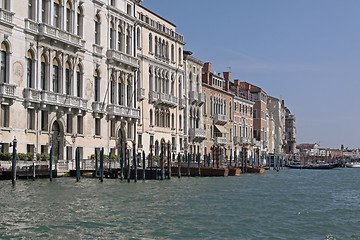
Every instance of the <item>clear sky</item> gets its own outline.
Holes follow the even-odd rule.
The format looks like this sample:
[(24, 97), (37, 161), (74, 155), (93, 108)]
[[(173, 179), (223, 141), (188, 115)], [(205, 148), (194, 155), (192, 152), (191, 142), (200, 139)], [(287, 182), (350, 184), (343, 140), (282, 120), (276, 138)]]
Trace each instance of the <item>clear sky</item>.
[(352, 0), (222, 0), (144, 0), (142, 5), (175, 24), (179, 33), (183, 35), (186, 43), (185, 50), (191, 50), (194, 56), (205, 62), (209, 61), (213, 63), (213, 70), (220, 72), (228, 71), (231, 66), (232, 78), (252, 83), (262, 88), (270, 95), (285, 100), (285, 105), (297, 116), (297, 143), (320, 143), (320, 147), (329, 147), (340, 148), (341, 143), (350, 148), (360, 147), (360, 9), (360, 0)]

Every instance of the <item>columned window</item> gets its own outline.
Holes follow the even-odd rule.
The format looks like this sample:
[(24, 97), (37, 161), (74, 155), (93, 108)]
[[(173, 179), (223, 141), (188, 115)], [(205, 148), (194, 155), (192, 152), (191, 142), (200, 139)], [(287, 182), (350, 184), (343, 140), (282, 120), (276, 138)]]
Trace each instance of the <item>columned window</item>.
[(179, 64), (182, 65), (182, 51), (180, 47), (178, 50)]
[(48, 23), (48, 18), (47, 14), (49, 13), (48, 8), (48, 1), (46, 0), (42, 0), (41, 12), (42, 18), (42, 22), (44, 23)]
[(71, 33), (73, 32), (72, 25), (73, 18), (72, 13), (72, 7), (70, 2), (68, 1), (67, 0), (66, 7), (66, 30)]
[(60, 88), (59, 71), (59, 64), (57, 60), (57, 59), (54, 58), (53, 63), (53, 74), (52, 78), (53, 92), (58, 93), (60, 93)]
[(172, 43), (171, 48), (171, 61), (174, 62), (175, 61), (174, 56), (174, 50), (175, 52), (174, 47), (174, 46)]
[(40, 75), (41, 75), (40, 78), (41, 83), (40, 88), (43, 90), (47, 90), (46, 77), (46, 60), (44, 55), (42, 55), (41, 58), (41, 64), (40, 68), (41, 66)]
[(117, 42), (118, 48), (117, 46), (118, 50), (119, 51), (123, 51), (122, 42), (122, 36), (123, 32), (121, 26), (119, 26), (118, 29), (118, 35)]
[(83, 35), (83, 16), (82, 9), (79, 7), (78, 6), (77, 13), (77, 35), (80, 37), (84, 36)]
[(112, 75), (110, 79), (110, 103), (113, 104), (115, 103), (115, 90), (116, 84), (114, 76)]
[(4, 41), (1, 45), (0, 60), (1, 61), (0, 64), (0, 82), (8, 82), (7, 79), (7, 68), (8, 62), (7, 64), (8, 53), (8, 49)]
[(101, 31), (100, 26), (100, 17), (98, 13), (95, 17), (95, 44), (101, 45), (100, 44), (100, 35)]
[(115, 38), (115, 33), (114, 24), (112, 21), (110, 24), (110, 49), (114, 49), (115, 47), (114, 48), (115, 44), (114, 45)]
[(131, 54), (131, 32), (128, 28), (126, 35), (126, 52), (127, 54)]
[(153, 52), (153, 44), (152, 35), (150, 32), (149, 37), (149, 52)]
[(137, 47), (140, 48), (141, 48), (141, 32), (139, 26), (137, 29)]
[(67, 95), (71, 95), (71, 86), (72, 88), (71, 73), (70, 66), (69, 62), (66, 62), (65, 67), (65, 75), (66, 93)]
[(34, 77), (34, 62), (33, 53), (32, 55), (31, 51), (28, 51), (26, 60), (27, 64), (27, 88), (35, 88)]
[(94, 101), (100, 101), (100, 76), (98, 70), (95, 70), (94, 77)]
[(54, 27), (60, 28), (61, 24), (60, 13), (60, 1), (58, 0), (54, 0), (53, 17), (53, 23)]
[(83, 80), (83, 75), (82, 70), (80, 65), (78, 65), (77, 68), (76, 76), (77, 78), (77, 86), (76, 84), (77, 92), (76, 90), (77, 94), (77, 97), (82, 97)]
[(33, 0), (28, 0), (28, 18), (34, 20), (35, 20), (35, 18)]

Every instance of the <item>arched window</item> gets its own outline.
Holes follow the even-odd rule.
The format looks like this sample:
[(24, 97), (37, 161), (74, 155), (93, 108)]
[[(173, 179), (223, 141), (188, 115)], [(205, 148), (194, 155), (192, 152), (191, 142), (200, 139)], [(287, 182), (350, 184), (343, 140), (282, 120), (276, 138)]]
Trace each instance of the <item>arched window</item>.
[(203, 109), (203, 113), (206, 114), (207, 112), (207, 101), (206, 94), (204, 94), (204, 100)]
[(31, 51), (28, 51), (27, 54), (26, 63), (27, 61), (27, 88), (35, 88), (34, 77), (34, 59), (33, 55)]
[(68, 1), (67, 0), (66, 7), (66, 30), (71, 33), (73, 32), (72, 25), (73, 18), (72, 13), (72, 7), (70, 2)]
[(80, 37), (84, 36), (83, 35), (83, 16), (82, 9), (79, 7), (78, 6), (77, 13), (77, 35)]
[(154, 52), (155, 50), (155, 55), (158, 55), (158, 40), (156, 35), (154, 39), (155, 45), (155, 47)]
[(167, 40), (166, 45), (166, 55), (165, 53), (166, 60), (169, 60), (169, 44)]
[(117, 42), (118, 40), (117, 45), (118, 51), (123, 51), (122, 42), (122, 36), (123, 32), (121, 27), (119, 24), (118, 29), (118, 37)]
[(242, 121), (243, 133), (243, 137), (247, 137), (245, 130), (246, 126), (245, 124), (245, 120)]
[(44, 55), (42, 55), (41, 58), (41, 67), (40, 71), (41, 77), (40, 75), (41, 86), (40, 86), (42, 90), (48, 90), (46, 80), (46, 59)]
[(42, 22), (44, 23), (48, 23), (48, 16), (47, 14), (49, 13), (48, 9), (47, 0), (42, 0), (41, 12), (42, 16)]
[(210, 115), (213, 115), (213, 100), (211, 95), (210, 98)]
[(131, 79), (128, 79), (127, 84), (127, 106), (129, 107), (133, 107), (131, 106), (132, 102), (132, 83)]
[(173, 130), (175, 127), (175, 123), (174, 114), (172, 114), (171, 119), (171, 126)]
[(126, 34), (126, 52), (127, 54), (131, 54), (132, 50), (131, 52), (131, 32), (128, 28)]
[(236, 138), (237, 134), (237, 128), (235, 124), (234, 125), (234, 135)]
[(149, 52), (153, 52), (153, 44), (152, 35), (150, 32), (149, 37)]
[(193, 91), (193, 78), (192, 71), (190, 71), (189, 76), (189, 90), (192, 91)]
[(151, 108), (150, 111), (150, 127), (153, 126), (153, 112)]
[(200, 126), (200, 112), (198, 108), (196, 116), (196, 128), (199, 128)]
[(96, 14), (95, 19), (95, 44), (101, 45), (100, 44), (100, 40), (101, 30), (100, 26), (101, 28), (100, 21), (100, 15), (98, 14)]
[(141, 32), (139, 26), (137, 29), (137, 47), (140, 48), (141, 48)]
[(157, 139), (155, 142), (155, 156), (159, 156), (159, 143)]
[(53, 92), (58, 93), (60, 93), (60, 86), (59, 73), (60, 73), (59, 69), (60, 67), (58, 62), (56, 58), (54, 58), (53, 63), (53, 73), (52, 80)]
[(172, 43), (171, 48), (171, 61), (174, 62), (175, 61), (174, 56), (174, 50), (175, 52), (174, 47), (174, 46)]
[(99, 71), (97, 70), (95, 70), (94, 77), (94, 101), (98, 102), (99, 100), (100, 102), (100, 78)]
[(174, 91), (175, 87), (175, 80), (173, 75), (172, 74), (171, 81), (171, 93), (169, 93), (173, 96), (175, 96), (175, 89)]
[(196, 78), (196, 90), (199, 94), (200, 92), (200, 82), (199, 75), (197, 75)]
[(83, 81), (83, 76), (82, 69), (80, 65), (78, 65), (77, 68), (77, 73), (76, 71), (77, 79), (77, 87), (76, 85), (77, 89), (77, 97), (82, 97)]
[(110, 82), (110, 103), (112, 104), (116, 103), (114, 102), (115, 100), (114, 101), (115, 97), (115, 79), (113, 75), (111, 75)]
[(72, 93), (71, 88), (73, 84), (72, 83), (71, 74), (72, 76), (71, 71), (70, 63), (66, 61), (65, 67), (65, 77), (66, 93), (67, 95), (71, 95)]
[(161, 51), (161, 56), (164, 58), (166, 58), (166, 45), (165, 40), (162, 40), (161, 48), (162, 46)]
[(110, 24), (110, 49), (114, 49), (115, 33), (114, 23), (112, 21)]
[[(34, 20), (35, 17), (34, 12), (33, 0), (28, 0), (28, 18)], [(3, 2), (5, 1), (7, 0), (3, 0)]]
[(179, 64), (180, 65), (182, 65), (182, 51), (180, 47), (178, 50)]
[(179, 89), (178, 90), (179, 98), (182, 98), (182, 79), (180, 75), (179, 78), (179, 87), (178, 85)]
[(61, 24), (60, 19), (61, 21), (60, 16), (60, 1), (58, 0), (54, 0), (53, 13), (53, 23), (54, 27), (59, 28), (60, 28)]
[(181, 131), (182, 127), (182, 118), (180, 114), (179, 116), (179, 128)]

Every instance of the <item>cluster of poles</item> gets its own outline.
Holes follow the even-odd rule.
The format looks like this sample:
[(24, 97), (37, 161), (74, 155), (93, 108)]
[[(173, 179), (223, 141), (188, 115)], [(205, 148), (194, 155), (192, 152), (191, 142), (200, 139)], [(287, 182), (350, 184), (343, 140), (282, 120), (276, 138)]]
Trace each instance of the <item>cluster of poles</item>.
[[(171, 172), (172, 162), (177, 162), (178, 178), (181, 178), (181, 168), (183, 167), (183, 163), (187, 164), (187, 176), (190, 176), (190, 169), (191, 163), (197, 163), (198, 172), (198, 176), (201, 176), (201, 157), (200, 153), (196, 154), (186, 153), (188, 154), (182, 154), (178, 153), (177, 160), (175, 153), (171, 153), (171, 143), (166, 144), (162, 141), (160, 156), (160, 169), (155, 167), (157, 176), (159, 172), (159, 179), (163, 180), (167, 178), (170, 179), (172, 174)], [(136, 183), (138, 179), (146, 180), (146, 157), (145, 152), (139, 153), (136, 152), (136, 143), (133, 142), (133, 149), (132, 165), (129, 155), (130, 150), (125, 142), (124, 147), (120, 154), (120, 166), (119, 173), (121, 181), (126, 178), (129, 183), (131, 179), (131, 170), (134, 170), (133, 178)], [(282, 169), (284, 164), (284, 158), (279, 156), (261, 156), (258, 151), (253, 157), (248, 156), (246, 149), (245, 148), (238, 154), (234, 150), (234, 157), (230, 156), (228, 168), (229, 167), (241, 168), (242, 173), (246, 172), (247, 166), (258, 166), (266, 160), (266, 166), (270, 171), (273, 165), (274, 170)], [(221, 160), (222, 150), (220, 146), (213, 146), (211, 149), (211, 153), (203, 155), (203, 167), (215, 168), (215, 167), (219, 168), (223, 165)], [(102, 183), (105, 176), (104, 171), (105, 171), (104, 148), (99, 151), (95, 150), (95, 168), (94, 177), (98, 177)], [(16, 178), (16, 163), (17, 141), (15, 137), (12, 143), (13, 147), (12, 176), (12, 182), (15, 186)], [(76, 148), (75, 155), (76, 181), (79, 182), (81, 175), (80, 160), (80, 149)], [(150, 153), (148, 156), (148, 168), (152, 173), (154, 159), (153, 150), (154, 146), (150, 145)], [(51, 147), (50, 152), (50, 182), (53, 178), (53, 171), (52, 167), (53, 163), (53, 150)], [(142, 176), (138, 177), (138, 167), (141, 161), (142, 159)], [(111, 160), (112, 162), (111, 151), (109, 154), (109, 173), (111, 169)], [(119, 172), (115, 171), (116, 178)], [(35, 167), (34, 169), (34, 180), (35, 178)]]

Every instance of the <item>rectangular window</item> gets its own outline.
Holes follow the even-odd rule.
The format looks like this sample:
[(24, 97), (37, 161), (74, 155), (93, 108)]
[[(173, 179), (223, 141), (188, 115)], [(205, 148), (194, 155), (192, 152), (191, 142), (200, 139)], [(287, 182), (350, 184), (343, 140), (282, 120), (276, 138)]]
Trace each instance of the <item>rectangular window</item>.
[(0, 127), (9, 127), (9, 106), (3, 105), (1, 105), (0, 112), (1, 110), (0, 115)]
[(28, 113), (27, 120), (28, 126), (26, 127), (30, 130), (35, 130), (35, 110), (33, 109), (28, 109)]
[(82, 77), (80, 72), (78, 70), (77, 75), (77, 97), (82, 97)]
[(32, 60), (28, 58), (26, 59), (27, 61), (27, 86), (28, 88), (32, 88), (33, 87), (32, 84), (33, 86), (32, 81)]
[(42, 90), (46, 90), (45, 75), (45, 62), (41, 62), (41, 88)]
[(72, 160), (72, 147), (68, 146), (66, 148), (66, 160)]
[(27, 153), (34, 153), (34, 145), (32, 144), (27, 144)]
[(28, 0), (28, 17), (29, 19), (33, 19), (32, 3), (32, 0)]
[(47, 155), (48, 151), (48, 146), (46, 145), (41, 145), (41, 153), (46, 153)]
[(83, 134), (83, 116), (78, 116), (77, 119), (77, 133), (79, 134)]
[(127, 13), (128, 15), (132, 15), (132, 6), (129, 4), (127, 4)]
[(257, 118), (257, 109), (253, 109), (253, 118)]
[(110, 135), (111, 137), (115, 137), (115, 136), (116, 121), (115, 120), (111, 120), (110, 122), (111, 126), (109, 127), (111, 127), (110, 131), (111, 131)]
[(9, 151), (9, 143), (0, 143), (0, 152), (4, 153), (8, 153)]
[(54, 2), (54, 27), (55, 27), (59, 28), (59, 24), (60, 26), (59, 21), (60, 23), (59, 18), (59, 2), (60, 1), (56, 0)]
[(66, 69), (65, 73), (66, 89), (66, 94), (69, 95), (71, 94), (71, 85), (72, 87), (70, 76), (70, 70), (68, 69)]
[(142, 136), (140, 133), (138, 136), (138, 148), (143, 148), (142, 143)]
[(101, 124), (100, 118), (95, 118), (95, 134), (96, 136), (100, 136), (101, 134), (101, 132), (100, 125), (101, 127), (100, 122)]
[(67, 114), (67, 133), (72, 133), (73, 131), (72, 132), (73, 126), (73, 116), (71, 114)]
[(1, 69), (0, 69), (1, 71), (0, 82), (6, 82), (6, 52), (4, 51), (2, 51), (0, 52), (1, 56)]
[(99, 86), (100, 88), (99, 78), (97, 77), (95, 77), (95, 82), (94, 91), (95, 89), (94, 96), (94, 100), (96, 101), (100, 101), (99, 90), (100, 92)]
[(48, 128), (48, 111), (41, 111), (41, 129), (42, 131), (46, 131), (50, 130)]
[(46, 6), (47, 2), (46, 0), (42, 0), (42, 10), (41, 8), (42, 16), (42, 21), (43, 23), (47, 23), (46, 14)]

